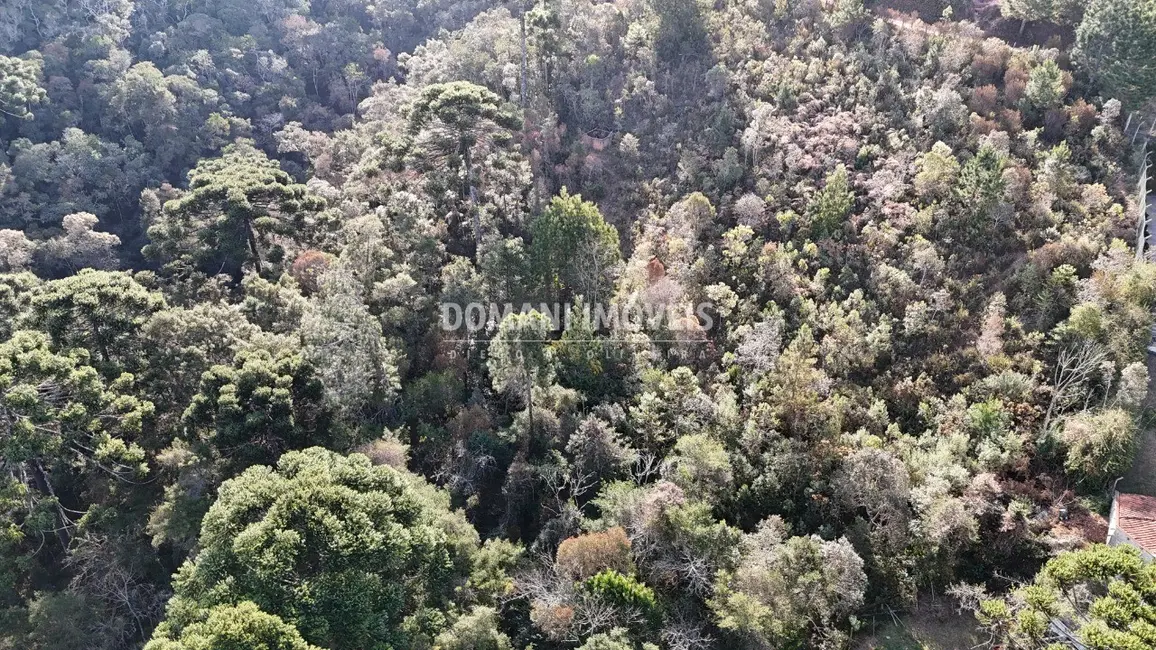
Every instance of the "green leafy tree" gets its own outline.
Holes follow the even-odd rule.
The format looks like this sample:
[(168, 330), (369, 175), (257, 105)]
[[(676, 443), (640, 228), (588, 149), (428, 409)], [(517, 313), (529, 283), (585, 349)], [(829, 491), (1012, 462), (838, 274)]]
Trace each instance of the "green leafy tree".
[(141, 363), (141, 329), (151, 316), (165, 307), (164, 298), (158, 293), (145, 288), (126, 273), (85, 270), (76, 275), (42, 284), (32, 295), (30, 307), (30, 322), (49, 334), (60, 348), (82, 348), (91, 352), (102, 367), (108, 367), (114, 375), (121, 369), (137, 370)]
[(684, 490), (689, 496), (715, 504), (732, 488), (733, 480), (731, 465), (726, 451), (722, 444), (707, 435), (701, 434), (689, 434), (681, 437), (677, 440), (671, 453), (664, 462), (663, 473), (664, 477)]
[(298, 631), (279, 617), (262, 611), (253, 602), (243, 601), (236, 605), (222, 605), (209, 609), (203, 621), (193, 623), (183, 628), (177, 639), (155, 639), (144, 646), (148, 650), (319, 650), (319, 648), (304, 641)]
[(559, 383), (563, 386), (581, 391), (590, 402), (597, 402), (623, 394), (632, 378), (632, 370), (623, 355), (617, 354), (618, 348), (616, 343), (600, 339), (593, 328), (592, 319), (587, 319), (583, 312), (587, 303), (574, 303), (570, 321), (558, 340), (551, 344), (556, 363)]
[(621, 609), (632, 611), (644, 621), (655, 622), (660, 618), (659, 605), (655, 591), (632, 576), (622, 574), (612, 569), (606, 569), (584, 580), (581, 588), (596, 598)]
[(1039, 572), (1032, 583), (1019, 587), (1002, 599), (971, 598), (963, 601), (972, 607), (981, 626), (992, 635), (992, 643), (1000, 643), (1015, 649), (1044, 648), (1056, 620), (1062, 621), (1086, 647), (1097, 650), (1150, 648), (1156, 641), (1156, 627), (1150, 621), (1156, 605), (1156, 594), (1152, 586), (1156, 576), (1156, 565), (1143, 562), (1137, 549), (1124, 545), (1110, 547), (1103, 544), (1093, 544), (1079, 550), (1065, 551), (1049, 561)]
[(352, 421), (369, 407), (388, 403), (398, 388), (398, 359), (400, 355), (382, 336), (381, 320), (372, 315), (362, 300), (360, 287), (355, 278), (343, 269), (335, 269), (324, 274), (321, 279), (320, 294), (309, 311), (302, 317), (301, 332), (305, 356), (316, 369), (325, 391), (326, 401), (334, 411)]
[(653, 450), (665, 450), (680, 437), (700, 433), (714, 422), (715, 405), (707, 394), (703, 392), (698, 379), (690, 369), (684, 366), (656, 376), (646, 385), (643, 393), (639, 396), (637, 405), (631, 408), (630, 415), (632, 424), (641, 439), (643, 446)]
[(531, 265), (538, 278), (540, 287), (550, 295), (541, 297), (566, 301), (579, 294), (596, 303), (610, 294), (614, 272), (621, 259), (618, 234), (603, 218), (595, 204), (582, 200), (581, 195), (571, 195), (564, 187), (560, 194), (553, 199), (545, 211), (533, 221), (530, 228), (532, 236), (529, 252)]
[(862, 561), (846, 539), (824, 541), (816, 536), (783, 538), (782, 523), (772, 519), (764, 523), (757, 532), (747, 536), (744, 558), (736, 571), (721, 574), (710, 606), (717, 616), (721, 628), (754, 637), (762, 647), (799, 647), (816, 644), (822, 638), (829, 647), (838, 647), (837, 639), (846, 637), (840, 630), (849, 616), (862, 604), (866, 587)]
[[(43, 332), (19, 331), (0, 346), (0, 456), (9, 470), (0, 485), (6, 507), (0, 520), (0, 529), (7, 531), (4, 544), (20, 549), (26, 540), (30, 549), (44, 548), (44, 534), (55, 534), (67, 549), (77, 514), (85, 514), (75, 503), (66, 511), (59, 500), (67, 485), (70, 493), (85, 493), (85, 486), (94, 489), (109, 481), (137, 479), (148, 472), (144, 451), (136, 442), (153, 413), (153, 405), (132, 395), (133, 376), (126, 374), (107, 384), (90, 364), (87, 352), (81, 348), (58, 352)], [(83, 497), (84, 506), (91, 497)]]
[(408, 132), (421, 153), (428, 156), (431, 161), (447, 168), (450, 177), (457, 177), (457, 182), (446, 183), (457, 191), (458, 199), (469, 203), (475, 249), (480, 248), (482, 233), (480, 216), (473, 204), (478, 201), (478, 179), (481, 166), (478, 161), (488, 151), (494, 147), (507, 147), (512, 141), (513, 131), (521, 126), (518, 118), (503, 107), (501, 98), (486, 88), (466, 81), (427, 85), (409, 108)]
[(1000, 0), (1000, 9), (1004, 16), (1021, 20), (1021, 34), (1028, 21), (1054, 20), (1057, 16), (1056, 0)]
[(218, 499), (203, 520), (197, 556), (184, 564), (176, 576), (165, 622), (156, 629), (153, 644), (180, 639), (213, 608), (249, 602), (297, 629), (304, 641), (336, 650), (419, 646), (437, 631), (438, 612), (450, 608), (452, 594), (467, 580), (478, 537), (466, 520), (448, 509), (448, 497), (417, 477), (388, 466), (375, 466), (363, 455), (343, 456), (318, 447), (282, 455), (275, 468), (256, 466), (220, 486)]
[(622, 628), (615, 628), (605, 633), (595, 634), (591, 636), (580, 646), (578, 650), (634, 650), (635, 646), (629, 637), (628, 631)]
[(1081, 413), (1068, 418), (1063, 425), (1062, 438), (1068, 448), (1065, 467), (1068, 471), (1096, 484), (1102, 484), (1125, 473), (1133, 464), (1139, 444), (1136, 421), (1132, 414), (1122, 409), (1110, 409), (1095, 413)]
[(48, 94), (40, 85), (41, 67), (38, 61), (4, 56), (0, 56), (0, 114), (20, 119), (29, 120), (33, 119), (32, 107), (45, 102)]
[(920, 196), (928, 200), (939, 199), (949, 196), (952, 188), (960, 172), (960, 164), (953, 154), (951, 148), (943, 142), (937, 142), (930, 151), (922, 156), (919, 161), (919, 171), (914, 178), (915, 190)]
[(297, 351), (283, 350), (273, 353), (263, 349), (242, 348), (229, 364), (213, 365), (202, 374), (199, 388), (180, 417), (178, 437), (158, 458), (177, 478), (166, 487), (164, 498), (151, 515), (149, 529), (156, 543), (168, 542), (185, 551), (193, 547), (202, 517), (210, 506), (214, 487), (253, 464), (274, 462), (283, 452), (319, 444), (346, 449), (354, 442), (338, 434), (345, 431), (335, 424), (332, 410), (327, 406), (322, 385), (312, 367)]
[(829, 6), (824, 6), (826, 20), (833, 30), (846, 30), (862, 23), (868, 15), (863, 0), (837, 0)]
[(1107, 91), (1136, 106), (1156, 95), (1156, 64), (1151, 55), (1156, 47), (1156, 0), (1091, 0), (1076, 33), (1077, 58)]
[(1062, 100), (1064, 92), (1063, 81), (1063, 74), (1057, 63), (1051, 59), (1047, 59), (1033, 69), (1030, 73), (1025, 96), (1028, 102), (1038, 110), (1046, 110), (1054, 107)]
[(807, 206), (807, 214), (813, 230), (813, 235), (817, 238), (832, 237), (841, 230), (854, 205), (854, 195), (851, 191), (847, 169), (842, 164), (827, 176), (824, 187), (811, 199)]
[(688, 59), (695, 59), (709, 52), (709, 40), (704, 24), (704, 18), (696, 0), (651, 0), (649, 4), (659, 19), (657, 32), (654, 45), (658, 59), (673, 67)]
[(231, 364), (238, 350), (257, 335), (258, 328), (247, 321), (239, 306), (221, 303), (201, 302), (188, 308), (174, 307), (155, 312), (142, 327), (142, 345), (148, 368), (139, 375), (150, 396), (167, 418), (177, 419), (188, 405), (200, 387), (203, 374), (214, 366)]
[(200, 388), (183, 414), (183, 423), (191, 440), (207, 445), (213, 453), (230, 459), (241, 468), (251, 464), (272, 462), (285, 451), (322, 443), (332, 444), (332, 416), (324, 401), (323, 388), (312, 367), (298, 353), (283, 350), (275, 355), (263, 350), (241, 350), (231, 365), (214, 366), (202, 376)]
[(989, 146), (985, 145), (962, 167), (955, 190), (959, 214), (952, 216), (949, 227), (960, 234), (967, 241), (977, 242), (992, 231), (991, 213), (1003, 199), (1006, 183), (1003, 173), (1006, 162), (1005, 157)]
[(510, 639), (498, 629), (498, 618), (497, 611), (490, 607), (479, 606), (475, 608), (469, 613), (458, 618), (449, 629), (436, 636), (435, 647), (441, 650), (512, 650)]
[(284, 261), (285, 251), (282, 242), (302, 233), (307, 215), (323, 208), (323, 200), (309, 193), (305, 186), (295, 183), (290, 175), (280, 169), (280, 165), (250, 144), (240, 142), (227, 148), (221, 157), (201, 160), (189, 174), (189, 190), (179, 198), (166, 203), (156, 221), (147, 229), (151, 243), (144, 247), (145, 256), (164, 262), (169, 270), (186, 272), (196, 270), (211, 274), (225, 272), (240, 280), (242, 268), (251, 263), (260, 273), (267, 264), (278, 265)]
[(547, 387), (554, 379), (554, 364), (553, 353), (548, 344), (551, 325), (547, 317), (536, 311), (524, 313), (513, 313), (504, 317), (490, 343), (487, 363), (494, 389), (514, 395), (526, 405), (531, 428), (534, 422), (534, 389)]
[(7, 340), (19, 326), (21, 322), (27, 315), (29, 305), (35, 289), (41, 282), (33, 273), (25, 272), (20, 273), (0, 273), (0, 340)]

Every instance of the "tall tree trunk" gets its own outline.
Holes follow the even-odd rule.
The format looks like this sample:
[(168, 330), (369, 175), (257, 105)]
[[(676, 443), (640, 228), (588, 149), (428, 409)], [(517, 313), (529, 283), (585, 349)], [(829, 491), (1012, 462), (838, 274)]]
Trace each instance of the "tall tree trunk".
[(471, 224), (473, 230), (474, 246), (474, 256), (475, 262), (480, 249), (480, 241), (481, 235), (480, 216), (476, 207), (477, 193), (473, 183), (472, 170), (472, 159), (469, 145), (463, 148), (463, 160), (465, 175), (464, 188), (464, 193), (467, 200), (467, 208), (470, 214)]
[(260, 275), (262, 268), (262, 261), (257, 238), (250, 218), (245, 221), (245, 229), (249, 247), (251, 252), (254, 257), (257, 274)]
[(527, 453), (534, 434), (534, 415), (533, 392), (533, 387), (528, 370), (525, 365), (525, 361), (523, 359), (523, 375), (527, 389), (526, 394), (528, 417), (528, 432), (526, 446)]
[(520, 81), (520, 102), (522, 110), (526, 111), (527, 101), (527, 43), (526, 20), (526, 11), (524, 3), (520, 18), (520, 40), (521, 58)]
[(34, 460), (30, 464), (33, 476), (33, 482), (38, 490), (54, 499), (58, 515), (58, 526), (55, 533), (63, 548), (68, 549), (71, 540), (68, 528), (68, 520), (47, 474), (39, 460)]

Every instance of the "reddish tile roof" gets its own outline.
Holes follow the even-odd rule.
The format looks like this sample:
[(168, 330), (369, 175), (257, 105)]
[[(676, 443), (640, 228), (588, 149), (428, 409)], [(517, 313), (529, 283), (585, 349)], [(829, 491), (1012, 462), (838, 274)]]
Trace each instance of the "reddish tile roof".
[(1151, 553), (1156, 553), (1156, 497), (1152, 497), (1134, 494), (1118, 493), (1117, 498), (1117, 525), (1133, 542)]

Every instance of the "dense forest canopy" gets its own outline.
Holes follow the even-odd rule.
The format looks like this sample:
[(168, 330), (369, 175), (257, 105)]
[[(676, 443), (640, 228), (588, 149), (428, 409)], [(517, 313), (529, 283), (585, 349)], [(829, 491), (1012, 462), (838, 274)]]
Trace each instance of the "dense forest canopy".
[(1156, 112), (1156, 0), (924, 0), (914, 3), (853, 0), (312, 0), (3, 0), (0, 32), (0, 649), (669, 650), (869, 647), (866, 620), (951, 593), (976, 630), (951, 647), (1139, 649), (1156, 647), (1156, 569), (1131, 550), (1099, 545), (1112, 484), (1133, 465), (1143, 435), (1156, 270), (1144, 253), (1142, 159)]

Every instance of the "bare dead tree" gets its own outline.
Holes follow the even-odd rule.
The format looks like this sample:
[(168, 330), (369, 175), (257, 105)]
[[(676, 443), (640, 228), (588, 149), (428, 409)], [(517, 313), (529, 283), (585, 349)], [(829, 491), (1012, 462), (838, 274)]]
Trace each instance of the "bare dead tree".
[(644, 451), (639, 453), (632, 468), (632, 475), (637, 485), (643, 485), (650, 482), (660, 474), (662, 461), (654, 452)]
[(476, 453), (467, 446), (466, 441), (457, 441), (447, 452), (445, 461), (441, 463), (434, 473), (434, 480), (455, 492), (466, 496), (474, 494), (478, 490), (478, 485), (488, 477), (496, 468), (497, 463), (496, 459), (492, 454), (484, 453)]
[(670, 650), (703, 650), (714, 647), (715, 638), (704, 631), (703, 626), (689, 617), (680, 617), (679, 619), (663, 627), (661, 634), (664, 646)]
[(1059, 354), (1053, 376), (1052, 394), (1043, 423), (1043, 431), (1048, 431), (1054, 416), (1078, 400), (1080, 388), (1091, 378), (1100, 372), (1101, 367), (1109, 358), (1108, 353), (1101, 344), (1087, 342), (1080, 345), (1063, 349)]
[(120, 646), (134, 639), (143, 639), (161, 617), (169, 595), (144, 578), (144, 572), (137, 562), (117, 551), (124, 542), (99, 535), (88, 534), (75, 538), (73, 550), (64, 562), (74, 572), (69, 589), (89, 597), (105, 605), (106, 615), (96, 622), (94, 631), (101, 637), (116, 641)]
[(640, 624), (643, 620), (642, 614), (632, 607), (621, 607), (595, 595), (581, 594), (574, 605), (574, 615), (567, 640), (576, 643), (594, 634), (607, 631), (617, 627), (632, 627)]

